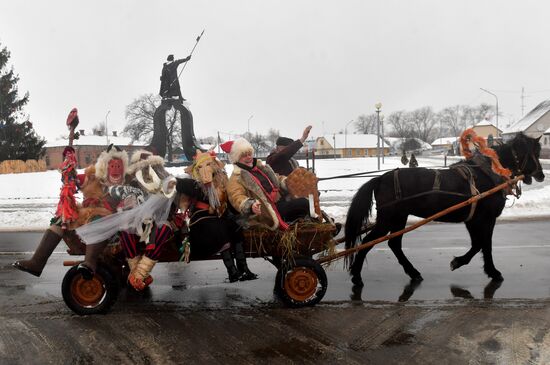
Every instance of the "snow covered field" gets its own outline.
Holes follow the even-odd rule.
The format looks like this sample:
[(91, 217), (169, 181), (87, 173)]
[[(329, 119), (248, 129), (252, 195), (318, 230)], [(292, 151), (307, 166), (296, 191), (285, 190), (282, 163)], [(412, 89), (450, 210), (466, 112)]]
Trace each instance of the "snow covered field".
[[(10, 230), (43, 229), (47, 227), (57, 205), (59, 190), (61, 185), (59, 171), (48, 171), (39, 173), (0, 175), (0, 230)], [(523, 194), (519, 200), (510, 197), (500, 219), (536, 218), (550, 216), (550, 183), (548, 178), (542, 183), (533, 182), (531, 186), (523, 185)], [(346, 214), (351, 198), (360, 186), (366, 182), (369, 178), (348, 178), (322, 181), (318, 184), (321, 191), (321, 203), (323, 210), (340, 222), (344, 222)], [(341, 159), (316, 160), (316, 175), (321, 178), (377, 170), (377, 158)], [(418, 158), (419, 166), (424, 167), (443, 166), (443, 158)], [(380, 169), (390, 169), (402, 166), (399, 157), (386, 157)], [(183, 175), (183, 167), (167, 169), (176, 176)], [(229, 164), (227, 170), (230, 174), (232, 169)], [(301, 166), (305, 166), (305, 161), (300, 161)], [(545, 171), (546, 176), (550, 171)], [(77, 199), (81, 198), (80, 194)]]

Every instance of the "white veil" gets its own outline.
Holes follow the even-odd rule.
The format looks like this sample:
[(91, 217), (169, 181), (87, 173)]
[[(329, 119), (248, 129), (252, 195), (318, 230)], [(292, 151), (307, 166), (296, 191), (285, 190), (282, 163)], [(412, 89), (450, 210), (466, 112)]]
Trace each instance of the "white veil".
[(118, 212), (91, 222), (76, 229), (78, 235), (85, 244), (95, 244), (107, 240), (121, 231), (125, 231), (143, 236), (144, 232), (147, 236), (146, 228), (150, 223), (154, 222), (158, 225), (166, 224), (174, 196), (169, 198), (161, 194), (151, 194), (143, 204), (126, 211)]

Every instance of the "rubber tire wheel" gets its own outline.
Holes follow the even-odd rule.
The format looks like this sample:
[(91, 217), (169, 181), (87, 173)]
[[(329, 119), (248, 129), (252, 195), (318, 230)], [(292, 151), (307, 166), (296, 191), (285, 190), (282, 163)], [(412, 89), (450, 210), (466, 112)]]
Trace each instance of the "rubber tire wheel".
[[(98, 265), (93, 279), (88, 281), (83, 278), (81, 274), (77, 271), (77, 265), (71, 268), (65, 275), (62, 282), (62, 296), (67, 306), (74, 312), (79, 315), (106, 314), (116, 301), (119, 290), (118, 282), (111, 273), (105, 266)], [(73, 292), (75, 290), (81, 290), (85, 291), (84, 295), (88, 294), (90, 302), (85, 303), (86, 299)]]
[[(287, 307), (298, 308), (309, 306), (313, 306), (320, 302), (326, 293), (328, 282), (325, 270), (318, 262), (310, 258), (296, 258), (293, 265), (290, 266), (288, 263), (284, 263), (278, 271), (275, 280), (275, 288), (274, 292)], [(285, 288), (285, 278), (294, 271), (304, 269), (314, 273), (317, 279), (317, 289), (311, 296), (304, 300), (295, 300), (288, 294)]]

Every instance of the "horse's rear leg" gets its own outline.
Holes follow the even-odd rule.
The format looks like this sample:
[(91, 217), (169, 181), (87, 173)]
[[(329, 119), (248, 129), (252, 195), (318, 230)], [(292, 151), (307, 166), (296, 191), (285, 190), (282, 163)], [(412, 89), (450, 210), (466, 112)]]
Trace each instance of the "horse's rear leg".
[[(351, 265), (350, 272), (352, 283), (356, 286), (362, 287), (364, 284), (361, 277), (361, 273), (364, 261), (368, 252), (373, 248), (369, 247), (370, 248), (363, 249), (357, 252), (354, 257)], [(361, 242), (364, 243), (374, 240), (388, 233), (388, 229), (384, 227), (377, 222), (375, 226), (365, 237)]]
[[(388, 244), (390, 248), (403, 268), (406, 274), (414, 281), (422, 281), (423, 279), (420, 273), (412, 264), (404, 254), (402, 250), (402, 234), (389, 240)], [(391, 233), (393, 233), (401, 230), (405, 227), (407, 220), (407, 216), (402, 217), (393, 217), (392, 222), (391, 229)]]

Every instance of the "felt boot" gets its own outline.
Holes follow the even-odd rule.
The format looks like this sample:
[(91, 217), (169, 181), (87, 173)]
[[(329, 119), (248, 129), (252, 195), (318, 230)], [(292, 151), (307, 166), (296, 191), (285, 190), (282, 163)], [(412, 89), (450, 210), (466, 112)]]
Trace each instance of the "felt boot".
[(241, 276), (241, 274), (235, 265), (232, 254), (230, 249), (227, 249), (223, 251), (222, 250), (221, 254), (223, 261), (228, 273), (228, 278), (229, 282), (235, 282), (239, 280)]
[(150, 273), (157, 262), (156, 260), (153, 260), (146, 256), (143, 256), (138, 262), (132, 274), (131, 272), (128, 278), (130, 283), (137, 291), (141, 291), (145, 289), (149, 285), (153, 282), (153, 278), (150, 275)]
[(14, 261), (13, 266), (18, 269), (29, 273), (35, 276), (40, 277), (49, 257), (50, 257), (56, 247), (62, 239), (62, 235), (55, 232), (51, 229), (47, 229), (42, 238), (31, 259), (27, 260)]
[(99, 257), (103, 252), (106, 246), (107, 246), (107, 242), (99, 242), (101, 243), (87, 245), (86, 247), (85, 258), (84, 262), (80, 263), (77, 268), (77, 271), (81, 273), (82, 277), (86, 280), (91, 280), (93, 277), (97, 268), (97, 262)]
[(243, 247), (242, 242), (237, 242), (239, 243), (234, 244), (235, 255), (235, 259), (239, 272), (242, 274), (239, 280), (244, 281), (250, 280), (254, 280), (258, 278), (258, 275), (251, 272), (247, 265), (246, 258)]

